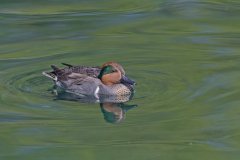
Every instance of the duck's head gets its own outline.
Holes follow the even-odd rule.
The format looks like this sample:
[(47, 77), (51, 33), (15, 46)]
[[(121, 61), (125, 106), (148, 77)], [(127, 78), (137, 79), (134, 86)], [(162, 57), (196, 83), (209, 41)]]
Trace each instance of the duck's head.
[(108, 85), (112, 85), (120, 83), (126, 84), (135, 85), (135, 82), (126, 76), (125, 77), (125, 72), (122, 66), (119, 64), (115, 62), (106, 62), (108, 63), (104, 63), (101, 70), (99, 76), (98, 74), (98, 78), (102, 81), (103, 84)]

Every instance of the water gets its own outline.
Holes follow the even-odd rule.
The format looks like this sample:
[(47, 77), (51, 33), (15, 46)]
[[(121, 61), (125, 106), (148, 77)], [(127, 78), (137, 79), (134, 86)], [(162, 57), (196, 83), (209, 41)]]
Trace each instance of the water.
[[(88, 1), (57, 1), (53, 0), (45, 1), (10, 1), (2, 0), (0, 7), (0, 152), (1, 159), (8, 160), (22, 159), (27, 160), (62, 160), (69, 159), (100, 160), (104, 159), (149, 160), (162, 159), (173, 160), (212, 159), (225, 160), (236, 160), (240, 158), (239, 98), (240, 94), (240, 49), (239, 45), (240, 35), (240, 3), (236, 0), (178, 0), (160, 1), (156, 0)], [(124, 119), (119, 123), (110, 123), (105, 120), (99, 104), (57, 99), (52, 92), (52, 82), (41, 75), (42, 71), (50, 69), (48, 65), (53, 64), (61, 66), (61, 62), (96, 66), (111, 60), (117, 61), (122, 64), (129, 76), (137, 81), (136, 92), (132, 100), (123, 104), (132, 108), (127, 111)]]

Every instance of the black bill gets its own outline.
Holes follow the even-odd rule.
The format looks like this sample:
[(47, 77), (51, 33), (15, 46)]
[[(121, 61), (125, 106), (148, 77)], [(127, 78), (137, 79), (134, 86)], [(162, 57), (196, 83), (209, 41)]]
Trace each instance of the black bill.
[(120, 81), (121, 83), (126, 84), (134, 85), (137, 83), (135, 81), (131, 79), (124, 75), (123, 75)]

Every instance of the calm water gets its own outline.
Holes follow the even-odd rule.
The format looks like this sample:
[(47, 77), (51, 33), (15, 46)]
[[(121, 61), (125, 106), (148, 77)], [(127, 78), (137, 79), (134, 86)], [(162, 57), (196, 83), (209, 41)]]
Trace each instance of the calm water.
[[(0, 159), (9, 160), (106, 160), (110, 159), (121, 160), (200, 160), (204, 159), (227, 160), (238, 160), (240, 156), (240, 99), (240, 20), (240, 2), (236, 0), (132, 0), (105, 0), (101, 1), (93, 0), (86, 1), (64, 0), (35, 1), (29, 0), (22, 2), (15, 0), (11, 1), (1, 0), (0, 9)], [(118, 108), (130, 107), (121, 123), (110, 123), (105, 120), (99, 104), (59, 99), (52, 92), (52, 82), (41, 75), (42, 71), (50, 69), (48, 65), (53, 64), (61, 66), (61, 62), (96, 66), (111, 60), (117, 61), (124, 66), (129, 76), (137, 81), (136, 93), (130, 102), (112, 106)]]

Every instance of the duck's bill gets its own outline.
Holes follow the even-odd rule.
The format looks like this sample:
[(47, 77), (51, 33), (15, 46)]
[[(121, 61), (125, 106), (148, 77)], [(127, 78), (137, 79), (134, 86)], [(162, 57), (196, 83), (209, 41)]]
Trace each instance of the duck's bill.
[(131, 79), (124, 75), (123, 75), (120, 81), (121, 83), (126, 84), (134, 85), (137, 83), (135, 81)]

